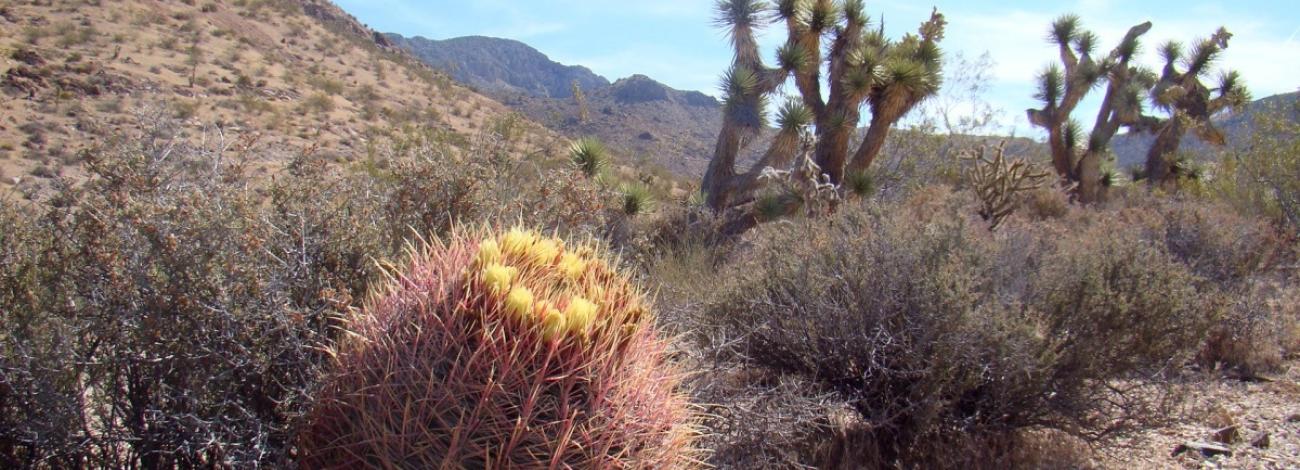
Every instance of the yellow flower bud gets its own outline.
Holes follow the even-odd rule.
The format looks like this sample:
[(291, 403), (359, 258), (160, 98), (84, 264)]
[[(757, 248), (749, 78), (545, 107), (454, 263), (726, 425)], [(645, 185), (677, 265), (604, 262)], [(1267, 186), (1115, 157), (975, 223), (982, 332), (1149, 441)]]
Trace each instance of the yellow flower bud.
[(522, 321), (527, 319), (533, 308), (533, 294), (529, 289), (522, 287), (516, 287), (510, 291), (506, 298), (505, 302), (506, 312)]
[(565, 331), (566, 319), (562, 314), (552, 308), (547, 312), (542, 321), (542, 328), (543, 338), (548, 341), (555, 339)]
[(506, 254), (519, 255), (528, 253), (536, 242), (538, 237), (535, 233), (518, 228), (515, 228), (506, 233), (502, 240), (501, 247)]
[(502, 257), (500, 245), (494, 240), (488, 239), (480, 243), (476, 261), (481, 267), (500, 262)]
[(559, 244), (553, 239), (541, 239), (534, 244), (529, 252), (533, 262), (541, 266), (548, 266), (553, 263), (561, 251)]
[(576, 334), (585, 334), (590, 324), (595, 320), (597, 311), (597, 306), (591, 302), (581, 297), (573, 297), (565, 311), (565, 316), (567, 320), (567, 326), (569, 331)]
[(563, 255), (559, 264), (559, 269), (564, 276), (571, 280), (576, 280), (580, 279), (586, 267), (587, 262), (580, 256), (572, 253), (567, 253)]
[(498, 264), (492, 264), (483, 269), (483, 280), (490, 292), (495, 294), (505, 292), (509, 289), (516, 272), (515, 268), (508, 267)]

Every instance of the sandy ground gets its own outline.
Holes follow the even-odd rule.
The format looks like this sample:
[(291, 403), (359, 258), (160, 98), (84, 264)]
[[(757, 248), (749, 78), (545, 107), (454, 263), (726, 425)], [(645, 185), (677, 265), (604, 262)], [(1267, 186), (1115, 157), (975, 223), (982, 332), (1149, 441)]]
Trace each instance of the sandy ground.
[[(1231, 379), (1211, 380), (1191, 384), (1177, 424), (1153, 430), (1119, 441), (1114, 446), (1095, 450), (1094, 462), (1104, 468), (1127, 469), (1165, 468), (1174, 469), (1300, 469), (1300, 362), (1291, 361), (1282, 372), (1271, 376), (1268, 382), (1245, 382)], [(1190, 441), (1215, 444), (1230, 448), (1232, 455), (1206, 456), (1196, 451), (1188, 451), (1176, 456), (1171, 455), (1177, 447)], [(1238, 437), (1227, 443), (1215, 443), (1216, 430), (1236, 426)], [(1267, 436), (1267, 443), (1260, 442), (1262, 436)]]

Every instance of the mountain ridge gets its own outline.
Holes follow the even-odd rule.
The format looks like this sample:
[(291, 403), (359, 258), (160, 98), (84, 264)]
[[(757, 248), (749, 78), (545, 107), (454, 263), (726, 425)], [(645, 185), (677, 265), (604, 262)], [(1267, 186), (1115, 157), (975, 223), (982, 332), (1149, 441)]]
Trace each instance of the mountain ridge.
[[(560, 64), (526, 43), (508, 39), (473, 36), (435, 41), (387, 33), (385, 37), (435, 68), (446, 70), (453, 78), (482, 92), (531, 119), (571, 138), (596, 137), (603, 141), (616, 153), (616, 157), (632, 163), (648, 163), (662, 166), (675, 175), (695, 178), (702, 174), (712, 154), (713, 145), (721, 126), (721, 102), (700, 91), (677, 90), (642, 74), (635, 74), (612, 82), (582, 66)], [(582, 89), (587, 110), (585, 118), (571, 91), (575, 79)]]
[(409, 38), (394, 32), (382, 35), (390, 42), (411, 52), (426, 64), (447, 73), (458, 81), (490, 94), (503, 95), (518, 93), (563, 99), (572, 97), (571, 86), (575, 82), (585, 90), (604, 88), (611, 85), (607, 79), (582, 66), (560, 64), (524, 42), (485, 36), (467, 36), (436, 40), (417, 35)]

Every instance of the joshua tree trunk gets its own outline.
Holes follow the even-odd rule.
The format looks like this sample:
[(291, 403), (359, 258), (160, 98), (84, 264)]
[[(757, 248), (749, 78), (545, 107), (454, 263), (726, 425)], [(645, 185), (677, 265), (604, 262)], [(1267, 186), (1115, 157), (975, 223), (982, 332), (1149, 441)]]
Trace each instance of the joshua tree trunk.
[(1102, 178), (1101, 163), (1105, 156), (1098, 150), (1088, 149), (1080, 160), (1078, 167), (1077, 178), (1079, 182), (1078, 195), (1080, 202), (1088, 204), (1101, 200)]
[(859, 173), (868, 170), (883, 149), (892, 127), (888, 122), (889, 117), (881, 113), (872, 115), (871, 124), (863, 142), (850, 162), (848, 169), (849, 174)]
[(1160, 129), (1153, 144), (1148, 153), (1146, 165), (1146, 173), (1150, 183), (1154, 186), (1165, 186), (1174, 180), (1173, 162), (1172, 161), (1181, 146), (1181, 142), (1186, 130), (1181, 119), (1175, 117), (1170, 119)]
[(716, 145), (714, 156), (703, 178), (702, 187), (706, 189), (707, 198), (706, 203), (711, 207), (727, 207), (730, 201), (732, 189), (732, 180), (735, 176), (735, 163), (741, 144), (741, 135), (743, 131), (738, 124), (730, 120), (724, 120), (723, 128), (719, 134)]
[(851, 123), (847, 122), (841, 125), (834, 125), (823, 132), (819, 128), (816, 154), (814, 160), (832, 184), (838, 185), (843, 179), (852, 134), (856, 127), (856, 119)]

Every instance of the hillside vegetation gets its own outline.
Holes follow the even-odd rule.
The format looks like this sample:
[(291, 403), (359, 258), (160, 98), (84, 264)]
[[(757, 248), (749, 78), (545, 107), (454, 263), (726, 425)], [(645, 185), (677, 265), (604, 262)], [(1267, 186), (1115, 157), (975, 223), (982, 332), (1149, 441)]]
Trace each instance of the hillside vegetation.
[[(1052, 145), (895, 125), (940, 91), (943, 31), (960, 20), (933, 11), (914, 32), (894, 39), (870, 27), (860, 0), (719, 1), (717, 13), (736, 52), (721, 105), (638, 76), (577, 95), (632, 113), (714, 109), (703, 191), (596, 138), (561, 137), (632, 122), (579, 116), (552, 131), (429, 68), (332, 5), (316, 0), (38, 1), (1, 5), (5, 116), (0, 135), (15, 142), (1, 160), (8, 178), (0, 208), (0, 469), (350, 468), (855, 469), (926, 468), (1296, 468), (1300, 460), (1300, 133), (1293, 107), (1250, 114), (1246, 145), (1221, 147), (1203, 169), (1155, 183), (1109, 180), (1084, 198), (1074, 170), (1091, 168), (1121, 117), (1097, 126), (1102, 139)], [(772, 65), (758, 49), (758, 28), (775, 26), (789, 36)], [(1055, 86), (1047, 86), (1041, 122), (1068, 131)], [(1065, 54), (1088, 49), (1068, 27), (1069, 16), (1052, 25)], [(1134, 100), (1211, 95), (1185, 75), (1186, 93), (1121, 93)], [(577, 112), (572, 95), (566, 103), (521, 97), (512, 105)], [(787, 79), (800, 95), (768, 102)], [(650, 129), (654, 142), (696, 141)], [(1182, 124), (1152, 119), (1173, 136)], [(822, 96), (823, 79), (840, 93)]]
[(511, 149), (519, 154), (563, 149), (565, 144), (550, 131), (513, 116), (504, 106), (468, 90), (402, 52), (327, 1), (258, 0), (217, 2), (93, 2), (62, 0), (49, 2), (19, 2), (6, 5), (0, 24), (0, 72), (6, 113), (0, 125), (0, 185), (34, 195), (56, 175), (78, 176), (86, 151), (128, 131), (139, 130), (135, 113), (145, 107), (162, 107), (185, 128), (184, 137), (193, 140), (226, 138), (231, 144), (254, 141), (267, 151), (257, 155), (255, 165), (273, 168), (282, 164), (286, 156), (305, 151), (319, 152), (342, 164), (372, 158), (374, 146), (404, 128), (437, 129), (462, 142), (495, 126), (509, 128)]

